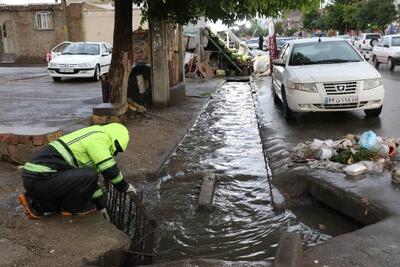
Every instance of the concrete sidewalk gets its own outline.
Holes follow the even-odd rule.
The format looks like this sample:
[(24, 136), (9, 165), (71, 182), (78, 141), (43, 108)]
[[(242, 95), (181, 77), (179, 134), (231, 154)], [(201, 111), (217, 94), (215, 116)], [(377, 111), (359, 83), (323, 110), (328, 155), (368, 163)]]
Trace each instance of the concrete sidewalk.
[[(261, 134), (264, 150), (267, 155), (272, 172), (272, 183), (278, 187), (292, 205), (296, 205), (296, 198), (309, 194), (326, 205), (366, 226), (357, 231), (335, 237), (320, 245), (308, 248), (305, 253), (304, 266), (400, 266), (400, 188), (391, 184), (391, 177), (387, 171), (376, 175), (368, 175), (362, 180), (348, 179), (345, 175), (321, 170), (311, 170), (306, 167), (291, 167), (289, 149), (299, 138), (294, 130), (290, 135), (279, 133), (283, 129), (275, 128), (276, 124), (271, 118), (271, 113), (265, 112), (266, 107), (271, 108), (272, 102), (272, 97), (270, 89), (271, 79), (266, 79), (261, 82), (256, 82), (257, 108), (261, 130)], [(312, 140), (313, 136), (309, 135), (304, 137)], [(295, 127), (304, 127), (299, 124)]]
[[(37, 221), (27, 220), (17, 202), (17, 192), (24, 192), (19, 171), (15, 165), (0, 161), (0, 231), (0, 266), (76, 266), (88, 265), (93, 264), (99, 266), (118, 266), (123, 259), (122, 252), (127, 249), (129, 242), (127, 236), (105, 221), (99, 213), (85, 217), (63, 218), (57, 215)], [(171, 107), (167, 109), (150, 109), (143, 115), (134, 114), (130, 115), (126, 125), (131, 131), (131, 141), (127, 151), (119, 156), (117, 161), (125, 177), (135, 184), (143, 181), (145, 176), (155, 176), (169, 156), (173, 152), (188, 130), (193, 124), (204, 106), (210, 98), (210, 94), (224, 81), (216, 79), (202, 83), (188, 82), (187, 86), (189, 94), (182, 105)], [(45, 106), (46, 100), (37, 100), (37, 95), (29, 92), (29, 88), (25, 87), (21, 92), (15, 90), (15, 94), (22, 93), (31, 100), (20, 99), (22, 106), (34, 102), (32, 109), (44, 107), (49, 116), (54, 116), (52, 110), (53, 106)], [(61, 120), (55, 123), (66, 132), (88, 125), (85, 115), (86, 110), (77, 118), (70, 117), (65, 125)], [(33, 125), (28, 118), (18, 119), (18, 113), (8, 110), (11, 116), (9, 120), (4, 119), (5, 113), (0, 121), (7, 121), (14, 122), (10, 125)], [(42, 83), (44, 78), (37, 78), (28, 80), (23, 83)], [(48, 121), (44, 118), (40, 123), (47, 126), (55, 124), (52, 120)], [(0, 86), (0, 99), (8, 89)], [(88, 110), (90, 106), (96, 105), (95, 101), (83, 107)], [(68, 93), (61, 89), (57, 92), (63, 94)], [(72, 86), (68, 82), (63, 86)], [(95, 93), (93, 88), (89, 94)], [(15, 84), (7, 82), (8, 86)]]

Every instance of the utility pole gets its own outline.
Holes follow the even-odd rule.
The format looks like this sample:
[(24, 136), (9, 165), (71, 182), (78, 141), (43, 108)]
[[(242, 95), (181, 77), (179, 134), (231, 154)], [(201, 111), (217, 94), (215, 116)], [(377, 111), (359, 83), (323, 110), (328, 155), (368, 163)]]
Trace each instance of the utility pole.
[(71, 40), (70, 33), (69, 17), (68, 13), (66, 0), (61, 0), (62, 2), (62, 9), (64, 25), (63, 25), (65, 37), (66, 42)]

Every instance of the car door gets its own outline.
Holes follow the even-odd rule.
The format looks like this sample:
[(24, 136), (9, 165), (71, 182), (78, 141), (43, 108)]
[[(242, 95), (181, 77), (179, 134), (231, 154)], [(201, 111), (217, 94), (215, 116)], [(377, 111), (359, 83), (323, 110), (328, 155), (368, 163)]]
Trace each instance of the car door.
[(101, 61), (100, 59), (101, 65), (101, 73), (108, 73), (111, 61), (111, 55), (108, 48), (107, 47), (105, 43), (101, 44), (101, 51), (102, 49), (101, 56)]
[(389, 37), (385, 37), (381, 39), (382, 41), (382, 46), (380, 52), (380, 57), (379, 61), (383, 63), (387, 63), (389, 55), (390, 47), (390, 39)]
[[(281, 97), (281, 89), (283, 82), (283, 75), (285, 71), (285, 67), (281, 66), (274, 65), (273, 68), (273, 78), (275, 91), (278, 96)], [(289, 44), (285, 44), (283, 47), (279, 56), (279, 59), (283, 60), (285, 62), (287, 61), (289, 49)]]

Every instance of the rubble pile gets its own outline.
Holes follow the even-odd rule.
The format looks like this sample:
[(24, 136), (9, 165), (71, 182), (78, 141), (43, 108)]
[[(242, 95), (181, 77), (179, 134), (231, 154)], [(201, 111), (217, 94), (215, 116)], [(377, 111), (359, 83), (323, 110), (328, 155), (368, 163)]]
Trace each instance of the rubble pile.
[(356, 176), (368, 173), (381, 173), (385, 169), (392, 171), (392, 182), (400, 185), (400, 138), (384, 138), (377, 136), (373, 131), (368, 131), (361, 134), (360, 136), (351, 134), (346, 135), (345, 138), (338, 140), (320, 140), (316, 139), (298, 144), (291, 150), (291, 158), (293, 163), (302, 164), (306, 164), (312, 169), (323, 169), (335, 172), (345, 173), (351, 176)]

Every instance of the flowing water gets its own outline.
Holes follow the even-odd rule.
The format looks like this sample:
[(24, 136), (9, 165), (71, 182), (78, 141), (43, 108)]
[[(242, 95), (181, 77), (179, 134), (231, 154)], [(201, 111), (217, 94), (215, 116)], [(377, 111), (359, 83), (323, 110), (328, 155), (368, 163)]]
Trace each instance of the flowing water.
[[(158, 220), (159, 229), (157, 261), (188, 259), (219, 259), (233, 261), (259, 261), (272, 260), (275, 253), (280, 231), (298, 232), (302, 234), (308, 245), (314, 245), (328, 239), (335, 234), (313, 228), (324, 224), (324, 213), (330, 212), (318, 210), (319, 217), (304, 224), (289, 210), (278, 213), (273, 210), (265, 165), (250, 86), (248, 83), (227, 82), (215, 94), (177, 150), (165, 167), (162, 178), (146, 186), (146, 198), (150, 201), (153, 212)], [(197, 211), (197, 202), (201, 186), (201, 175), (205, 172), (220, 174), (214, 201), (214, 211), (207, 213)], [(332, 223), (336, 217), (332, 215), (329, 219)], [(354, 226), (348, 225), (341, 228), (342, 230)]]

